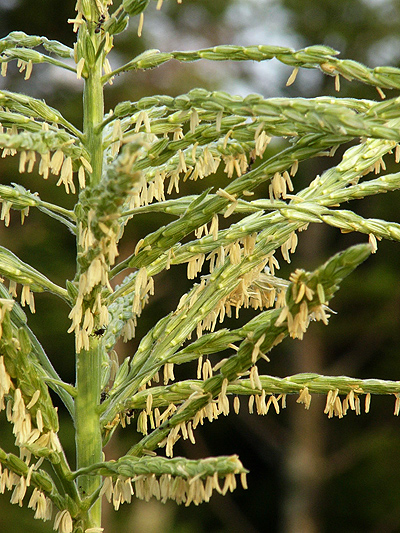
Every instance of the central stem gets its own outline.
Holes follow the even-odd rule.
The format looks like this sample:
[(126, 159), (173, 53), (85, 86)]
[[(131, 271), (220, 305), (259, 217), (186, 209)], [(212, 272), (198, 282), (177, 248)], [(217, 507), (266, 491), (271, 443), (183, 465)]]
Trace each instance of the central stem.
[(90, 185), (94, 186), (98, 184), (101, 178), (102, 172), (103, 157), (102, 136), (102, 132), (98, 130), (97, 126), (103, 121), (104, 115), (104, 102), (103, 87), (101, 81), (101, 63), (99, 60), (91, 70), (90, 68), (88, 77), (85, 81), (84, 100), (84, 132), (86, 145), (91, 157), (91, 163), (93, 171), (91, 175)]
[[(76, 433), (77, 469), (88, 467), (102, 461), (102, 439), (99, 416), (99, 408), (101, 388), (101, 364), (102, 360), (101, 343), (95, 336), (89, 336), (89, 350), (81, 350), (76, 357), (76, 384), (77, 394), (75, 402), (75, 425)], [(102, 138), (102, 133), (98, 126), (102, 122), (104, 115), (103, 87), (101, 82), (102, 66), (102, 57), (94, 64), (86, 63), (84, 97), (84, 116), (83, 125), (85, 146), (90, 156), (92, 171), (88, 187), (92, 188), (100, 182), (102, 174), (103, 153)], [(98, 490), (101, 484), (101, 475), (81, 475), (77, 481), (78, 487), (82, 500), (89, 498)], [(83, 515), (84, 529), (101, 527), (101, 502), (100, 497), (93, 506)], [(92, 24), (90, 38), (95, 49), (98, 45), (100, 37), (94, 33)], [(85, 300), (90, 306), (93, 294), (85, 294)], [(88, 38), (87, 32), (83, 38)], [(78, 242), (78, 252), (81, 246)], [(88, 221), (83, 221), (86, 226)]]

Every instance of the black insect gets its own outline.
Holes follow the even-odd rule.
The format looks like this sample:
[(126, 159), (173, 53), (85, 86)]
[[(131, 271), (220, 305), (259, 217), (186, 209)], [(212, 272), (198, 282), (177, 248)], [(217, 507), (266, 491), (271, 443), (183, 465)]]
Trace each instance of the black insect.
[(95, 31), (96, 34), (100, 33), (103, 23), (104, 25), (105, 19), (105, 15), (103, 14), (101, 14), (99, 18), (96, 26)]
[(100, 404), (102, 404), (109, 396), (109, 395), (107, 390), (103, 390), (100, 395)]
[(246, 172), (250, 172), (252, 169), (253, 164), (254, 164), (256, 159), (254, 158), (256, 157), (250, 156), (249, 162), (247, 167)]
[(105, 333), (105, 327), (104, 329), (103, 327), (98, 329), (93, 332), (93, 335), (97, 337), (102, 337)]

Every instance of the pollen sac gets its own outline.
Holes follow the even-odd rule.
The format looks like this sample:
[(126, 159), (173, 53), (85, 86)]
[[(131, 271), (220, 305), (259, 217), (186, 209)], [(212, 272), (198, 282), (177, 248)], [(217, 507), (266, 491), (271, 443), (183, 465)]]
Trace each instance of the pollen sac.
[(126, 16), (119, 19), (115, 17), (110, 17), (110, 19), (106, 22), (103, 24), (104, 31), (108, 32), (110, 35), (114, 35), (118, 34), (122, 32), (126, 29), (128, 25), (129, 18), (130, 17)]
[(127, 13), (131, 16), (134, 16), (139, 14), (143, 12), (146, 8), (149, 3), (149, 0), (123, 0), (123, 7), (126, 13)]

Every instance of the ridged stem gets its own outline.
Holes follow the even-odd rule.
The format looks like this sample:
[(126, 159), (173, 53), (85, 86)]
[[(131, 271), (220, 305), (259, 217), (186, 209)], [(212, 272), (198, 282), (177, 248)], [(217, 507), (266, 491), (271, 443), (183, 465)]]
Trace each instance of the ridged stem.
[[(85, 468), (102, 461), (102, 440), (100, 428), (98, 407), (100, 396), (100, 357), (99, 342), (96, 337), (90, 340), (90, 351), (81, 350), (77, 356), (77, 364), (76, 368), (77, 378), (77, 395), (75, 405), (76, 442), (77, 458), (77, 468)], [(78, 489), (83, 500), (97, 490), (101, 482), (101, 476), (91, 476), (83, 475), (78, 478)], [(88, 512), (85, 518), (85, 528), (101, 526), (101, 502), (99, 498)]]
[[(99, 421), (99, 405), (101, 386), (101, 355), (98, 338), (91, 337), (89, 343), (89, 350), (81, 350), (76, 357), (76, 384), (77, 394), (75, 404), (76, 445), (77, 461), (77, 469), (85, 468), (102, 461), (102, 440)], [(102, 62), (98, 60), (94, 65), (87, 64), (87, 76), (85, 80), (84, 97), (84, 132), (85, 146), (90, 156), (90, 162), (93, 170), (88, 187), (95, 187), (100, 181), (102, 174), (103, 149), (101, 132), (97, 126), (102, 122), (104, 113), (103, 89), (101, 79)], [(92, 494), (97, 492), (101, 483), (101, 476), (95, 476), (81, 475), (77, 481), (78, 489), (82, 498), (88, 500)], [(96, 503), (91, 508), (84, 512), (82, 517), (84, 529), (101, 527), (101, 500), (97, 499)], [(92, 33), (91, 38), (96, 47), (98, 37)], [(93, 7), (93, 21), (97, 16)]]

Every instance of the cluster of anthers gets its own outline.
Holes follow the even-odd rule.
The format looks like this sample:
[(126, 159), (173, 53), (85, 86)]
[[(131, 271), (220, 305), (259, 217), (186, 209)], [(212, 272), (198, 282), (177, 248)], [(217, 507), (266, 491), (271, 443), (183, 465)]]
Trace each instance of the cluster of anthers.
[[(73, 307), (69, 315), (72, 322), (68, 332), (75, 332), (76, 351), (79, 352), (83, 349), (89, 350), (89, 338), (95, 328), (95, 316), (98, 323), (105, 327), (108, 324), (109, 320), (108, 310), (102, 300), (100, 287), (107, 287), (110, 292), (113, 292), (108, 277), (109, 262), (106, 257), (110, 257), (109, 248), (113, 250), (111, 257), (115, 257), (116, 250), (115, 235), (112, 234), (113, 239), (108, 250), (103, 250), (99, 247), (99, 243), (91, 231), (91, 220), (94, 216), (94, 212), (89, 210), (87, 226), (84, 229), (82, 223), (79, 223), (79, 228), (78, 241), (84, 253), (89, 251), (92, 246), (99, 251), (90, 263), (85, 271), (80, 274), (79, 280), (78, 293)], [(106, 237), (110, 238), (110, 233), (106, 227), (107, 232)], [(89, 301), (85, 302), (88, 297)]]
[(292, 282), (291, 289), (294, 302), (298, 307), (297, 313), (293, 316), (288, 304), (284, 305), (280, 314), (274, 326), (279, 326), (286, 322), (290, 336), (302, 340), (305, 333), (311, 320), (323, 321), (324, 325), (328, 323), (329, 315), (322, 283), (317, 284), (317, 293), (319, 304), (313, 307), (312, 311), (309, 310), (309, 303), (314, 299), (315, 291), (308, 286), (304, 280), (303, 282), (305, 272), (301, 269), (297, 269), (288, 279)]
[[(168, 196), (174, 190), (179, 193), (179, 184), (181, 179), (195, 181), (216, 173), (222, 160), (225, 164), (224, 172), (230, 179), (236, 171), (238, 178), (248, 171), (250, 162), (256, 158), (262, 156), (270, 140), (264, 131), (256, 131), (255, 146), (248, 157), (236, 143), (228, 145), (229, 138), (233, 130), (229, 130), (225, 137), (214, 146), (199, 146), (198, 140), (186, 149), (180, 149), (164, 163), (154, 167), (146, 167), (146, 179), (141, 182), (140, 190), (134, 192), (134, 202), (133, 207), (139, 207), (150, 204), (155, 199), (159, 201), (165, 199), (165, 182), (169, 180), (166, 192)], [(152, 161), (157, 154), (159, 145), (165, 148), (164, 142), (170, 140), (172, 144), (184, 138), (183, 129), (179, 126), (174, 126), (169, 132), (164, 132), (163, 137), (158, 137), (152, 130), (148, 113), (142, 109), (127, 120), (115, 119), (112, 131), (109, 135), (109, 141), (111, 145), (111, 154), (114, 158), (122, 144), (138, 140), (141, 134), (144, 143), (148, 144), (148, 154), (144, 153), (144, 160)], [(233, 197), (233, 203), (223, 215), (227, 217), (234, 212), (238, 201)], [(195, 134), (195, 127), (198, 122), (192, 123), (193, 115), (199, 116), (194, 108), (190, 117), (190, 127)], [(228, 147), (231, 153), (225, 153)]]
[[(288, 283), (274, 275), (275, 268), (279, 268), (279, 263), (272, 251), (256, 266), (240, 276), (239, 284), (230, 293), (219, 301), (215, 309), (197, 324), (197, 337), (201, 336), (204, 330), (214, 331), (218, 320), (222, 323), (226, 316), (231, 318), (233, 308), (237, 319), (241, 308), (247, 308), (260, 309), (273, 307), (280, 308), (285, 306), (285, 296)], [(201, 269), (205, 260), (209, 260), (210, 274), (217, 267), (222, 266), (228, 257), (231, 264), (239, 264), (243, 259), (253, 253), (256, 241), (256, 234), (251, 234), (236, 241), (226, 246), (221, 246), (207, 256), (200, 254), (193, 256), (188, 262), (187, 270), (189, 279), (195, 277)], [(297, 234), (293, 231), (281, 247), (282, 255), (286, 261), (290, 262), (289, 252), (294, 252), (297, 245)], [(201, 290), (207, 286), (207, 277), (203, 277), (198, 287), (198, 291), (186, 304), (190, 306), (194, 297), (198, 297)], [(217, 225), (214, 218), (208, 233), (212, 233)]]
[[(35, 421), (32, 420), (31, 410), (39, 399), (40, 391), (36, 391), (26, 406), (21, 390), (15, 387), (11, 378), (7, 371), (4, 360), (4, 356), (0, 356), (0, 411), (5, 409), (7, 418), (13, 425), (13, 432), (16, 438), (15, 443), (20, 450), (21, 460), (25, 462), (26, 475), (18, 475), (14, 472), (0, 465), (0, 493), (4, 493), (6, 489), (13, 490), (10, 503), (22, 506), (27, 489), (31, 484), (32, 473), (38, 470), (44, 459), (44, 450), (47, 449), (49, 453), (54, 452), (59, 452), (61, 448), (57, 435), (53, 430), (45, 431), (41, 410), (36, 408)], [(35, 488), (29, 500), (28, 506), (35, 511), (34, 519), (50, 520), (52, 516), (52, 502), (40, 489)], [(3, 320), (5, 311), (11, 311), (13, 300), (2, 300), (0, 308), (1, 320)], [(35, 463), (30, 464), (32, 454), (36, 456), (35, 449), (40, 459)], [(14, 338), (14, 343), (18, 343), (18, 339)]]
[[(139, 499), (149, 501), (152, 496), (164, 503), (168, 500), (173, 500), (179, 504), (184, 504), (188, 506), (192, 503), (198, 505), (203, 502), (208, 502), (210, 499), (214, 490), (220, 494), (224, 495), (229, 491), (233, 492), (238, 484), (234, 473), (229, 473), (224, 477), (223, 486), (221, 487), (219, 478), (217, 472), (212, 475), (205, 476), (205, 479), (199, 476), (186, 478), (182, 476), (174, 476), (170, 474), (163, 474), (158, 477), (154, 474), (144, 475), (138, 475), (133, 478), (127, 478), (123, 476), (119, 476), (114, 482), (111, 476), (105, 478), (101, 493), (105, 495), (108, 501), (113, 503), (115, 510), (119, 509), (121, 503), (130, 502), (133, 494)], [(240, 477), (243, 488), (247, 489), (246, 474), (241, 472)]]
[[(24, 475), (18, 474), (0, 463), (0, 495), (7, 490), (13, 491), (10, 500), (12, 504), (18, 504), (21, 508), (28, 489), (32, 485), (32, 476), (36, 474), (43, 462), (46, 455), (61, 452), (61, 446), (57, 434), (52, 430), (45, 430), (41, 408), (35, 408), (34, 419), (32, 415), (32, 410), (36, 405), (40, 397), (40, 391), (36, 390), (28, 404), (25, 403), (21, 389), (15, 386), (6, 368), (4, 356), (0, 356), (0, 411), (6, 409), (7, 420), (13, 425), (13, 432), (16, 438), (15, 443), (20, 451), (20, 458), (9, 458), (10, 463), (16, 463), (15, 468)], [(53, 519), (53, 504), (50, 498), (40, 488), (34, 487), (27, 506), (35, 512), (34, 518), (45, 521)], [(54, 518), (54, 529), (62, 533), (71, 533), (73, 529), (73, 523), (70, 511), (63, 509), (57, 512)], [(4, 318), (6, 312), (10, 312), (14, 302), (10, 300), (0, 299), (0, 325)], [(18, 339), (13, 336), (13, 346), (18, 349)], [(30, 464), (32, 457), (40, 457), (35, 463)], [(43, 482), (48, 482), (46, 477)]]
[[(361, 396), (365, 394), (364, 405), (364, 412), (368, 413), (370, 409), (371, 399), (371, 393), (365, 393), (362, 388), (352, 389), (347, 393), (343, 400), (340, 399), (338, 387), (337, 389), (328, 390), (324, 412), (330, 418), (335, 417), (342, 418), (346, 415), (349, 410), (354, 411), (356, 415), (360, 415), (362, 411)], [(305, 386), (300, 392), (297, 402), (305, 405), (306, 410), (310, 408), (311, 400), (311, 395), (307, 386)], [(400, 416), (400, 393), (394, 393), (395, 399), (394, 416)]]
[[(167, 457), (173, 457), (173, 447), (180, 438), (189, 439), (194, 445), (195, 441), (194, 431), (199, 424), (203, 425), (205, 420), (211, 422), (221, 415), (227, 416), (231, 409), (228, 391), (228, 379), (224, 379), (219, 395), (196, 413), (193, 419), (186, 422), (182, 422), (173, 426), (167, 437), (159, 443), (160, 448), (165, 446)], [(324, 412), (329, 418), (336, 417), (341, 418), (347, 414), (349, 410), (354, 411), (356, 415), (361, 415), (361, 397), (365, 395), (364, 406), (365, 413), (369, 412), (371, 400), (371, 393), (366, 393), (361, 387), (351, 389), (341, 401), (339, 388), (328, 390)], [(258, 391), (249, 395), (248, 404), (249, 414), (267, 415), (272, 406), (276, 414), (286, 407), (287, 394), (283, 393), (276, 395), (265, 391), (261, 382), (256, 364), (253, 364), (249, 374), (251, 390)], [(193, 393), (185, 402), (178, 406), (171, 402), (161, 413), (158, 407), (153, 408), (153, 399), (150, 389), (147, 397), (146, 406), (138, 415), (137, 424), (138, 431), (146, 435), (149, 425), (153, 429), (158, 427), (164, 422), (183, 409), (191, 401), (204, 395), (199, 385), (198, 391)], [(203, 362), (201, 357), (199, 364), (198, 378), (205, 380), (213, 376), (213, 372), (218, 370), (218, 364), (213, 368), (208, 358)], [(304, 405), (306, 409), (310, 408), (312, 398), (308, 386), (304, 386), (300, 391), (296, 402)], [(238, 394), (231, 395), (233, 406), (233, 411), (238, 415), (240, 408), (240, 400)], [(395, 403), (394, 416), (400, 416), (400, 393), (395, 393)], [(130, 421), (134, 411), (124, 415), (121, 420), (123, 426)], [(255, 344), (256, 355), (255, 360), (260, 355)]]
[[(48, 179), (50, 174), (59, 177), (56, 186), (64, 185), (66, 193), (76, 193), (76, 189), (74, 181), (74, 172), (73, 165), (76, 164), (78, 168), (77, 175), (80, 188), (84, 188), (86, 183), (86, 173), (92, 173), (92, 168), (88, 160), (83, 156), (76, 158), (66, 154), (65, 151), (70, 152), (70, 147), (74, 141), (71, 137), (71, 140), (66, 142), (63, 148), (59, 148), (53, 151), (50, 150), (39, 153), (34, 150), (18, 150), (14, 148), (3, 148), (1, 157), (14, 156), (19, 152), (19, 173), (32, 173), (38, 156), (40, 157), (38, 167), (38, 172), (44, 179)], [(1, 218), (7, 226), (9, 222), (9, 211), (11, 206), (4, 202), (3, 203)], [(18, 135), (18, 130), (15, 124), (10, 128), (4, 128), (0, 123), (0, 134), (5, 133), (11, 136)], [(49, 123), (45, 122), (38, 122), (44, 132), (48, 132), (50, 128)], [(29, 212), (29, 208), (26, 208), (21, 216), (23, 224), (24, 218)], [(58, 125), (54, 122), (50, 127), (54, 131), (58, 129)]]
[[(230, 412), (232, 407), (235, 414), (239, 413), (241, 406), (239, 396), (227, 394), (228, 380), (224, 378), (219, 395), (196, 413), (193, 419), (186, 422), (182, 422), (173, 426), (167, 437), (159, 443), (159, 447), (166, 447), (166, 457), (173, 457), (173, 448), (177, 441), (181, 438), (195, 444), (195, 437), (194, 432), (198, 425), (203, 425), (205, 420), (211, 422), (217, 419), (221, 415), (227, 416)], [(271, 407), (277, 415), (287, 406), (287, 393), (275, 394), (266, 392), (261, 382), (256, 364), (251, 369), (249, 374), (251, 390), (257, 391), (248, 396), (248, 408), (249, 414), (267, 415)], [(324, 412), (329, 418), (336, 417), (341, 418), (347, 414), (349, 410), (354, 411), (356, 415), (361, 415), (361, 396), (365, 395), (364, 406), (365, 413), (369, 412), (371, 400), (371, 394), (358, 387), (351, 389), (341, 401), (338, 389), (328, 390)], [(147, 397), (146, 406), (139, 414), (137, 420), (137, 430), (147, 436), (149, 426), (154, 430), (190, 403), (193, 399), (201, 397), (203, 393), (201, 387), (179, 406), (171, 402), (161, 413), (158, 407), (153, 408), (153, 399), (150, 389)], [(296, 402), (303, 405), (306, 409), (310, 408), (312, 398), (308, 386), (304, 386), (299, 392)], [(213, 371), (218, 370), (217, 366), (212, 368), (208, 358), (203, 364), (201, 377), (204, 381), (213, 376)], [(121, 415), (119, 420), (124, 428), (126, 423), (130, 424), (135, 411), (131, 410)], [(394, 415), (399, 416), (400, 410), (400, 393), (395, 393), (396, 398)]]

